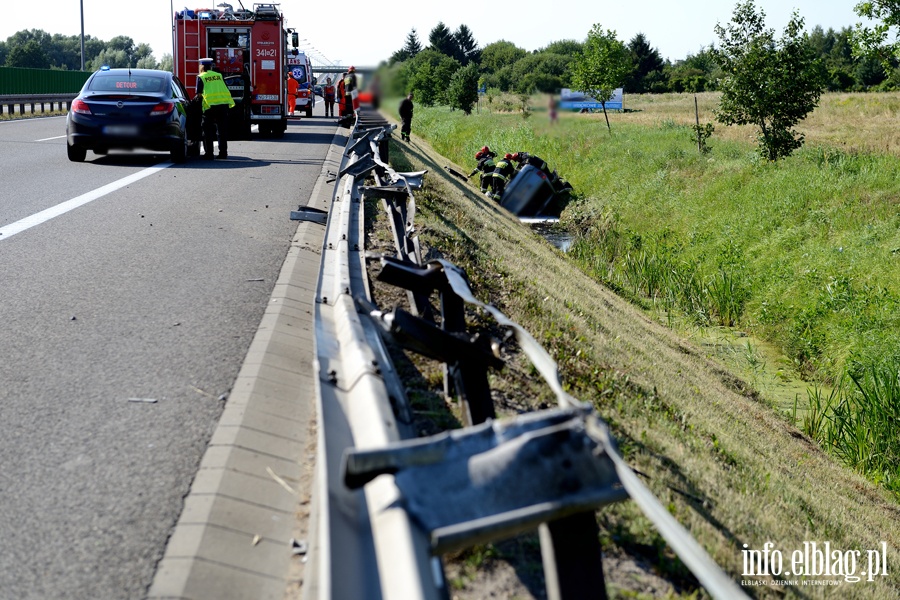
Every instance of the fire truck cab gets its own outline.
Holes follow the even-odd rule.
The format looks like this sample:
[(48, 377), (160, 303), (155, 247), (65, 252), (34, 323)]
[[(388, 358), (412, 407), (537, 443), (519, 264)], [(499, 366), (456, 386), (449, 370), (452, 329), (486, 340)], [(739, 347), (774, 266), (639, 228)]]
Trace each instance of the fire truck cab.
[(287, 96), (286, 76), (287, 36), (284, 26), (284, 17), (276, 4), (253, 4), (253, 10), (234, 10), (232, 5), (221, 3), (218, 9), (187, 9), (174, 13), (174, 62), (176, 75), (183, 81), (191, 96), (195, 94), (200, 59), (208, 57), (215, 59), (215, 70), (223, 75), (235, 101), (235, 105), (230, 114), (230, 139), (249, 138), (251, 124), (258, 123), (260, 134), (283, 136), (287, 126)]

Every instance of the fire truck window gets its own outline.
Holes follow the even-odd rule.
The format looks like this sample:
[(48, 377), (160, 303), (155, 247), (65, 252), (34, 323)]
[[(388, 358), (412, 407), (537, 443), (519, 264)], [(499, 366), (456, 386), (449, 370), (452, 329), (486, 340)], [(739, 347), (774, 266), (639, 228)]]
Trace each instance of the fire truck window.
[(245, 34), (217, 32), (210, 32), (208, 35), (208, 48), (249, 48), (249, 36)]

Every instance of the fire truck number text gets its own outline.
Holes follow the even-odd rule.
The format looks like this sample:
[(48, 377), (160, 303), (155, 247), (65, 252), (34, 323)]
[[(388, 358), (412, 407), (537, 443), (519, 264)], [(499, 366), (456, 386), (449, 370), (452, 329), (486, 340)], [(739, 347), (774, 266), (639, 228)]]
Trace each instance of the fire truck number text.
[(256, 57), (276, 57), (276, 49), (266, 49), (256, 48)]

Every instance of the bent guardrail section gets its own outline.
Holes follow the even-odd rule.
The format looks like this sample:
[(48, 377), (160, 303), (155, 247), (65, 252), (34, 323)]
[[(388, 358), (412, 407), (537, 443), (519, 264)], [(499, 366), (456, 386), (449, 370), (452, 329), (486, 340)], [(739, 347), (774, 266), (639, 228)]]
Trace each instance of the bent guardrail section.
[[(619, 454), (607, 425), (591, 406), (565, 392), (555, 361), (528, 332), (491, 305), (474, 298), (463, 271), (445, 260), (423, 263), (414, 229), (415, 197), (425, 173), (396, 173), (385, 161), (384, 152), (393, 127), (364, 109), (350, 135), (328, 217), (316, 296), (315, 329), (319, 426), (310, 569), (305, 591), (306, 598), (431, 599), (448, 598), (440, 555), (538, 528), (549, 598), (605, 597), (595, 509), (631, 497), (713, 598), (747, 597), (637, 478)], [(558, 400), (558, 408), (496, 421), (487, 380), (487, 370), (504, 366), (491, 349), (491, 341), (466, 332), (464, 304), (478, 306), (511, 333)], [(406, 394), (385, 349), (385, 339), (445, 363), (445, 390), (460, 399), (466, 427), (427, 438), (415, 438)], [(394, 233), (396, 257), (382, 257), (381, 280), (408, 290), (411, 311), (396, 308), (386, 313), (372, 303), (367, 277), (363, 230), (365, 198), (380, 198)], [(427, 298), (437, 293), (441, 315), (433, 315)], [(300, 212), (291, 218), (322, 218)]]

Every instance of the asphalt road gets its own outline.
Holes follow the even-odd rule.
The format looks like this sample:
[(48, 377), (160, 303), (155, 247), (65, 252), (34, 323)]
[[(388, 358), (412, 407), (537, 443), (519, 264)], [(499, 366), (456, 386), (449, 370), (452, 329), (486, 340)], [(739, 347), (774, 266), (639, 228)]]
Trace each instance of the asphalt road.
[[(167, 155), (142, 152), (89, 155), (85, 164), (66, 160), (64, 118), (44, 118), (0, 123), (0, 464), (0, 599), (116, 599), (144, 597), (208, 441), (264, 311), (296, 227), (288, 212), (306, 203), (337, 126), (322, 117), (291, 122), (284, 138), (230, 142), (228, 160), (170, 165)], [(44, 219), (53, 206), (62, 214)]]

